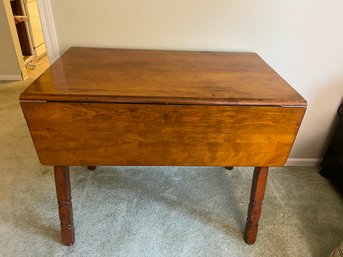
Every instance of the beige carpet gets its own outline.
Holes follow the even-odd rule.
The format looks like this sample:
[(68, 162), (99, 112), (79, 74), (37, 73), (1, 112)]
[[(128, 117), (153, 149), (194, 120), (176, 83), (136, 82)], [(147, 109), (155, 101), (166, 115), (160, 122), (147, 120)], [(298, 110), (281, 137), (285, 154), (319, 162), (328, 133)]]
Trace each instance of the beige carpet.
[(242, 237), (246, 215), (253, 168), (236, 168), (232, 171), (217, 167), (99, 167), (94, 173), (83, 167), (71, 167), (71, 176), (76, 234), (76, 244), (71, 247), (62, 246), (60, 239), (59, 223), (52, 168), (40, 165), (19, 105), (18, 96), (32, 79), (23, 82), (0, 82), (0, 164), (0, 256), (145, 256), (149, 257), (194, 256), (214, 257), (221, 256), (270, 256), (315, 257), (328, 256), (331, 250), (343, 241), (343, 204), (341, 196), (337, 193), (327, 180), (321, 177), (316, 168), (272, 168), (270, 172), (257, 242), (250, 246), (245, 244)]

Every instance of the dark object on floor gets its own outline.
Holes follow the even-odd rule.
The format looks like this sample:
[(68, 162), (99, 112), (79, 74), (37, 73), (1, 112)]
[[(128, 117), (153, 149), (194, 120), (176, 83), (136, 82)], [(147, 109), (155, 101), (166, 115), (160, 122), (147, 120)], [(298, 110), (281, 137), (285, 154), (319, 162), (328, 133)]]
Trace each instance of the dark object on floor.
[(325, 155), (321, 163), (321, 169), (320, 174), (325, 177), (329, 178), (339, 189), (343, 194), (343, 105), (342, 103), (338, 110), (339, 122), (332, 139)]

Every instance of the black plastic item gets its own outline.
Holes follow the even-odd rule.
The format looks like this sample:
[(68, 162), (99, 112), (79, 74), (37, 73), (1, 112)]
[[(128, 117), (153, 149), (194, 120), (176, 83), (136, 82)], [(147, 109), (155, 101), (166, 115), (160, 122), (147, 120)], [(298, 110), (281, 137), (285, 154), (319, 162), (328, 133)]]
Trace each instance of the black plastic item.
[(326, 152), (324, 158), (320, 164), (321, 168), (320, 174), (323, 176), (329, 178), (343, 193), (343, 104), (341, 104), (338, 110), (339, 122), (332, 139)]

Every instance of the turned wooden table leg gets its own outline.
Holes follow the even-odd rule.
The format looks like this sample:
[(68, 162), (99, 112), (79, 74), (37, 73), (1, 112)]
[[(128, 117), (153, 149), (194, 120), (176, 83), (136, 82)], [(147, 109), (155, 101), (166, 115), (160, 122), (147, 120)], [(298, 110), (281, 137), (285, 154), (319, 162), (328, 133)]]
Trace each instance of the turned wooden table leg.
[(88, 170), (94, 171), (96, 168), (96, 166), (87, 166)]
[(267, 179), (268, 173), (268, 167), (255, 167), (254, 173), (252, 182), (250, 200), (248, 212), (248, 217), (247, 217), (245, 230), (244, 239), (247, 244), (254, 244), (256, 240), (258, 228), (258, 225), (262, 209), (262, 203), (264, 196)]
[(70, 182), (69, 171), (69, 166), (55, 166), (54, 169), (55, 177), (55, 181), (59, 211), (62, 241), (66, 245), (73, 245), (75, 237), (74, 236), (73, 213), (72, 209), (71, 194)]

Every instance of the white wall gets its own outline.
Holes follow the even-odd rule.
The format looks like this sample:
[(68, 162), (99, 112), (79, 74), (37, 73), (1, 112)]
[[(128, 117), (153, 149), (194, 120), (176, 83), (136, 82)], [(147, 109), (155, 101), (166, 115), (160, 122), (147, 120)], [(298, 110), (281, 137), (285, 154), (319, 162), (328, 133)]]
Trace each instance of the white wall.
[(308, 110), (291, 155), (294, 158), (320, 158), (327, 144), (327, 138), (332, 130), (332, 125), (336, 110), (343, 96), (343, 0), (304, 0), (300, 1), (268, 0), (253, 1), (243, 0), (175, 0), (171, 1), (155, 0), (72, 0), (52, 0), (52, 6), (61, 52), (72, 46), (83, 46), (171, 49), (244, 51), (254, 51), (264, 58), (274, 69), (308, 100)]

